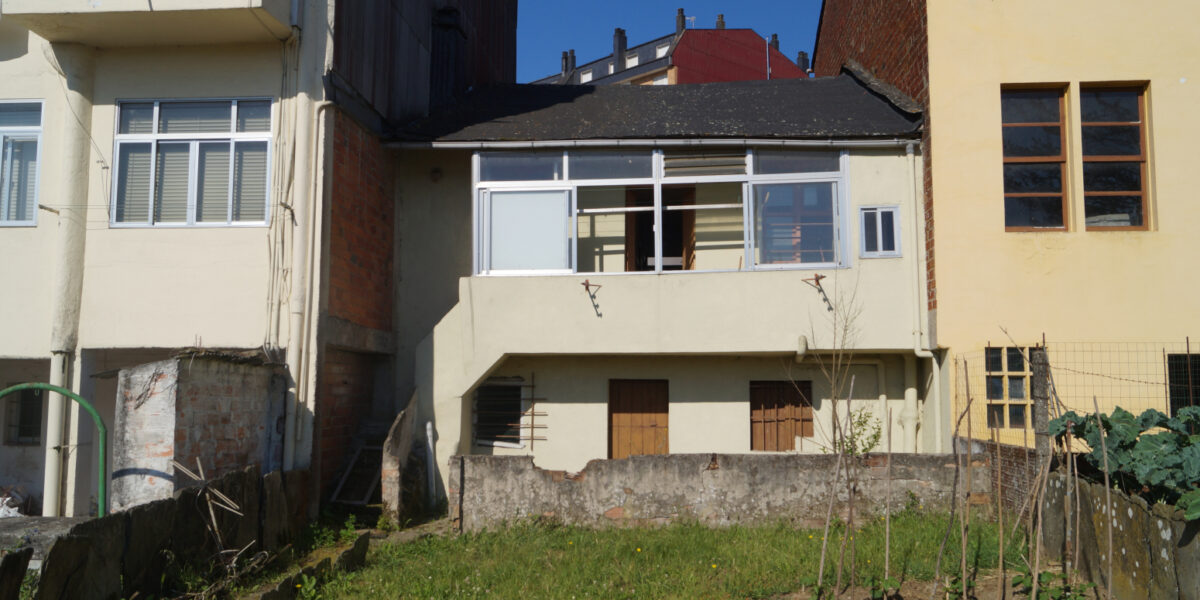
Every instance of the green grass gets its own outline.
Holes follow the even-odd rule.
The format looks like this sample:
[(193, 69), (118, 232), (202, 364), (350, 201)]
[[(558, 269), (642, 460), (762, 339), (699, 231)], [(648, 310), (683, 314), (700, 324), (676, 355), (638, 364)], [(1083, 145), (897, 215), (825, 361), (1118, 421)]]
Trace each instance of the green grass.
[[(598, 530), (520, 522), (508, 528), (458, 536), (427, 538), (405, 544), (380, 546), (371, 552), (365, 570), (340, 576), (321, 587), (322, 598), (462, 598), (505, 597), (538, 598), (680, 598), (769, 597), (794, 591), (815, 580), (820, 556), (821, 530), (797, 529), (784, 525), (712, 529), (692, 522), (659, 528)], [(933, 574), (938, 548), (949, 520), (949, 515), (910, 510), (892, 517), (892, 576), (898, 579), (930, 580)], [(884, 523), (875, 520), (851, 534), (857, 546), (857, 575), (860, 582), (883, 575)], [(980, 520), (972, 524), (967, 559), (974, 570), (997, 567), (996, 524)], [(958, 571), (960, 539), (956, 525), (947, 544), (942, 571), (948, 574)], [(1006, 541), (1006, 564), (1017, 565), (1024, 538), (1021, 533)], [(826, 579), (832, 583), (840, 532), (832, 532)]]

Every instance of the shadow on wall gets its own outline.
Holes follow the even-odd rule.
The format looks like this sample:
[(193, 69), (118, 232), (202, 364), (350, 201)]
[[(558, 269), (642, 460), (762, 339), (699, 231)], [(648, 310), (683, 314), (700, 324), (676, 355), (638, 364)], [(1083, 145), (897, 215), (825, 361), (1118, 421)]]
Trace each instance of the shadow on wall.
[(30, 35), (29, 31), (21, 27), (3, 22), (3, 18), (0, 18), (0, 62), (12, 60), (19, 58), (27, 54), (29, 45)]

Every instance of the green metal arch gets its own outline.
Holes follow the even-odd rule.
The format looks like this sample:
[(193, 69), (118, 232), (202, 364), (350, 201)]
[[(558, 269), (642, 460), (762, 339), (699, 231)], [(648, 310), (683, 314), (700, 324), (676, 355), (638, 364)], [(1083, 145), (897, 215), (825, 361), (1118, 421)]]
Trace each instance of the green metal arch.
[(82, 397), (65, 388), (45, 383), (24, 383), (0, 390), (0, 398), (12, 393), (24, 390), (45, 390), (57, 393), (67, 397), (78, 403), (91, 415), (99, 433), (100, 450), (98, 454), (98, 514), (101, 518), (107, 514), (107, 478), (106, 465), (107, 443), (107, 430), (102, 419), (92, 404)]

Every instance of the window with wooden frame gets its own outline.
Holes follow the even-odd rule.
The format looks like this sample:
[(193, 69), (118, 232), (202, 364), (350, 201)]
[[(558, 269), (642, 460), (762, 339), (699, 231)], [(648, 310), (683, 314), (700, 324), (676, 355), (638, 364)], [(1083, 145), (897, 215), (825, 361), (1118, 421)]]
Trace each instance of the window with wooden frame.
[(797, 437), (809, 438), (814, 436), (811, 381), (750, 381), (751, 451), (790, 451), (796, 449), (795, 442)]
[(1051, 229), (1065, 229), (1067, 211), (1066, 204), (1064, 101), (1065, 87), (1027, 89), (1002, 89), (1001, 94), (1005, 227), (1007, 231), (1033, 231)]
[(1019, 347), (987, 347), (985, 351), (985, 373), (987, 408), (987, 424), (989, 428), (1011, 428), (1022, 429), (1030, 425), (1029, 418), (1030, 386), (1031, 376), (1028, 363), (1025, 359), (1024, 349)]
[(1085, 86), (1080, 88), (1080, 113), (1082, 145), (1085, 223), (1088, 230), (1140, 230), (1146, 228), (1145, 180), (1146, 172), (1144, 87)]

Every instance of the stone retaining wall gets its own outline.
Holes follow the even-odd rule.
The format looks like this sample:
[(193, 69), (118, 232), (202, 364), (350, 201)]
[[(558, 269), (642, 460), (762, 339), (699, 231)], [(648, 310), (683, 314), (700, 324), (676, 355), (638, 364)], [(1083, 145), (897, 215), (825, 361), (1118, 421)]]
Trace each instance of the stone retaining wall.
[[(590, 526), (662, 524), (681, 517), (719, 526), (784, 519), (812, 526), (825, 521), (830, 483), (837, 463), (834, 455), (766, 454), (675, 454), (592, 461), (577, 475), (536, 468), (530, 456), (451, 456), (449, 467), (449, 509), (460, 531), (473, 531), (528, 517), (545, 517), (571, 524)], [(914, 501), (933, 508), (948, 508), (955, 474), (954, 458), (949, 455), (925, 455), (893, 454), (891, 505), (897, 511)], [(887, 494), (887, 455), (866, 456), (855, 510), (868, 515), (881, 514)], [(972, 473), (973, 503), (991, 505), (988, 464), (977, 456)], [(838, 485), (836, 512), (843, 515), (849, 506), (844, 482)]]
[[(148, 598), (160, 595), (163, 575), (184, 565), (207, 565), (218, 549), (206, 528), (207, 508), (199, 488), (187, 488), (171, 498), (140, 505), (128, 510), (78, 524), (52, 546), (43, 564), (37, 598), (47, 600), (88, 599)], [(253, 466), (230, 473), (209, 484), (237, 502), (245, 518), (217, 509), (216, 517), (225, 548), (242, 548), (254, 542), (249, 552), (277, 549), (297, 538), (308, 520), (309, 473), (305, 471), (273, 472), (261, 477), (257, 467)]]
[[(1188, 522), (1182, 518), (1182, 512), (1166, 504), (1148, 505), (1143, 499), (1130, 496), (1118, 490), (1111, 490), (1111, 507), (1107, 509), (1104, 485), (1080, 479), (1078, 498), (1068, 493), (1074, 488), (1073, 481), (1060, 473), (1051, 473), (1043, 502), (1043, 543), (1049, 560), (1070, 566), (1078, 549), (1078, 571), (1103, 590), (1107, 587), (1108, 555), (1108, 531), (1111, 523), (1113, 544), (1113, 597), (1125, 600), (1200, 600), (1200, 521)], [(1078, 535), (1074, 532), (1078, 514)]]

